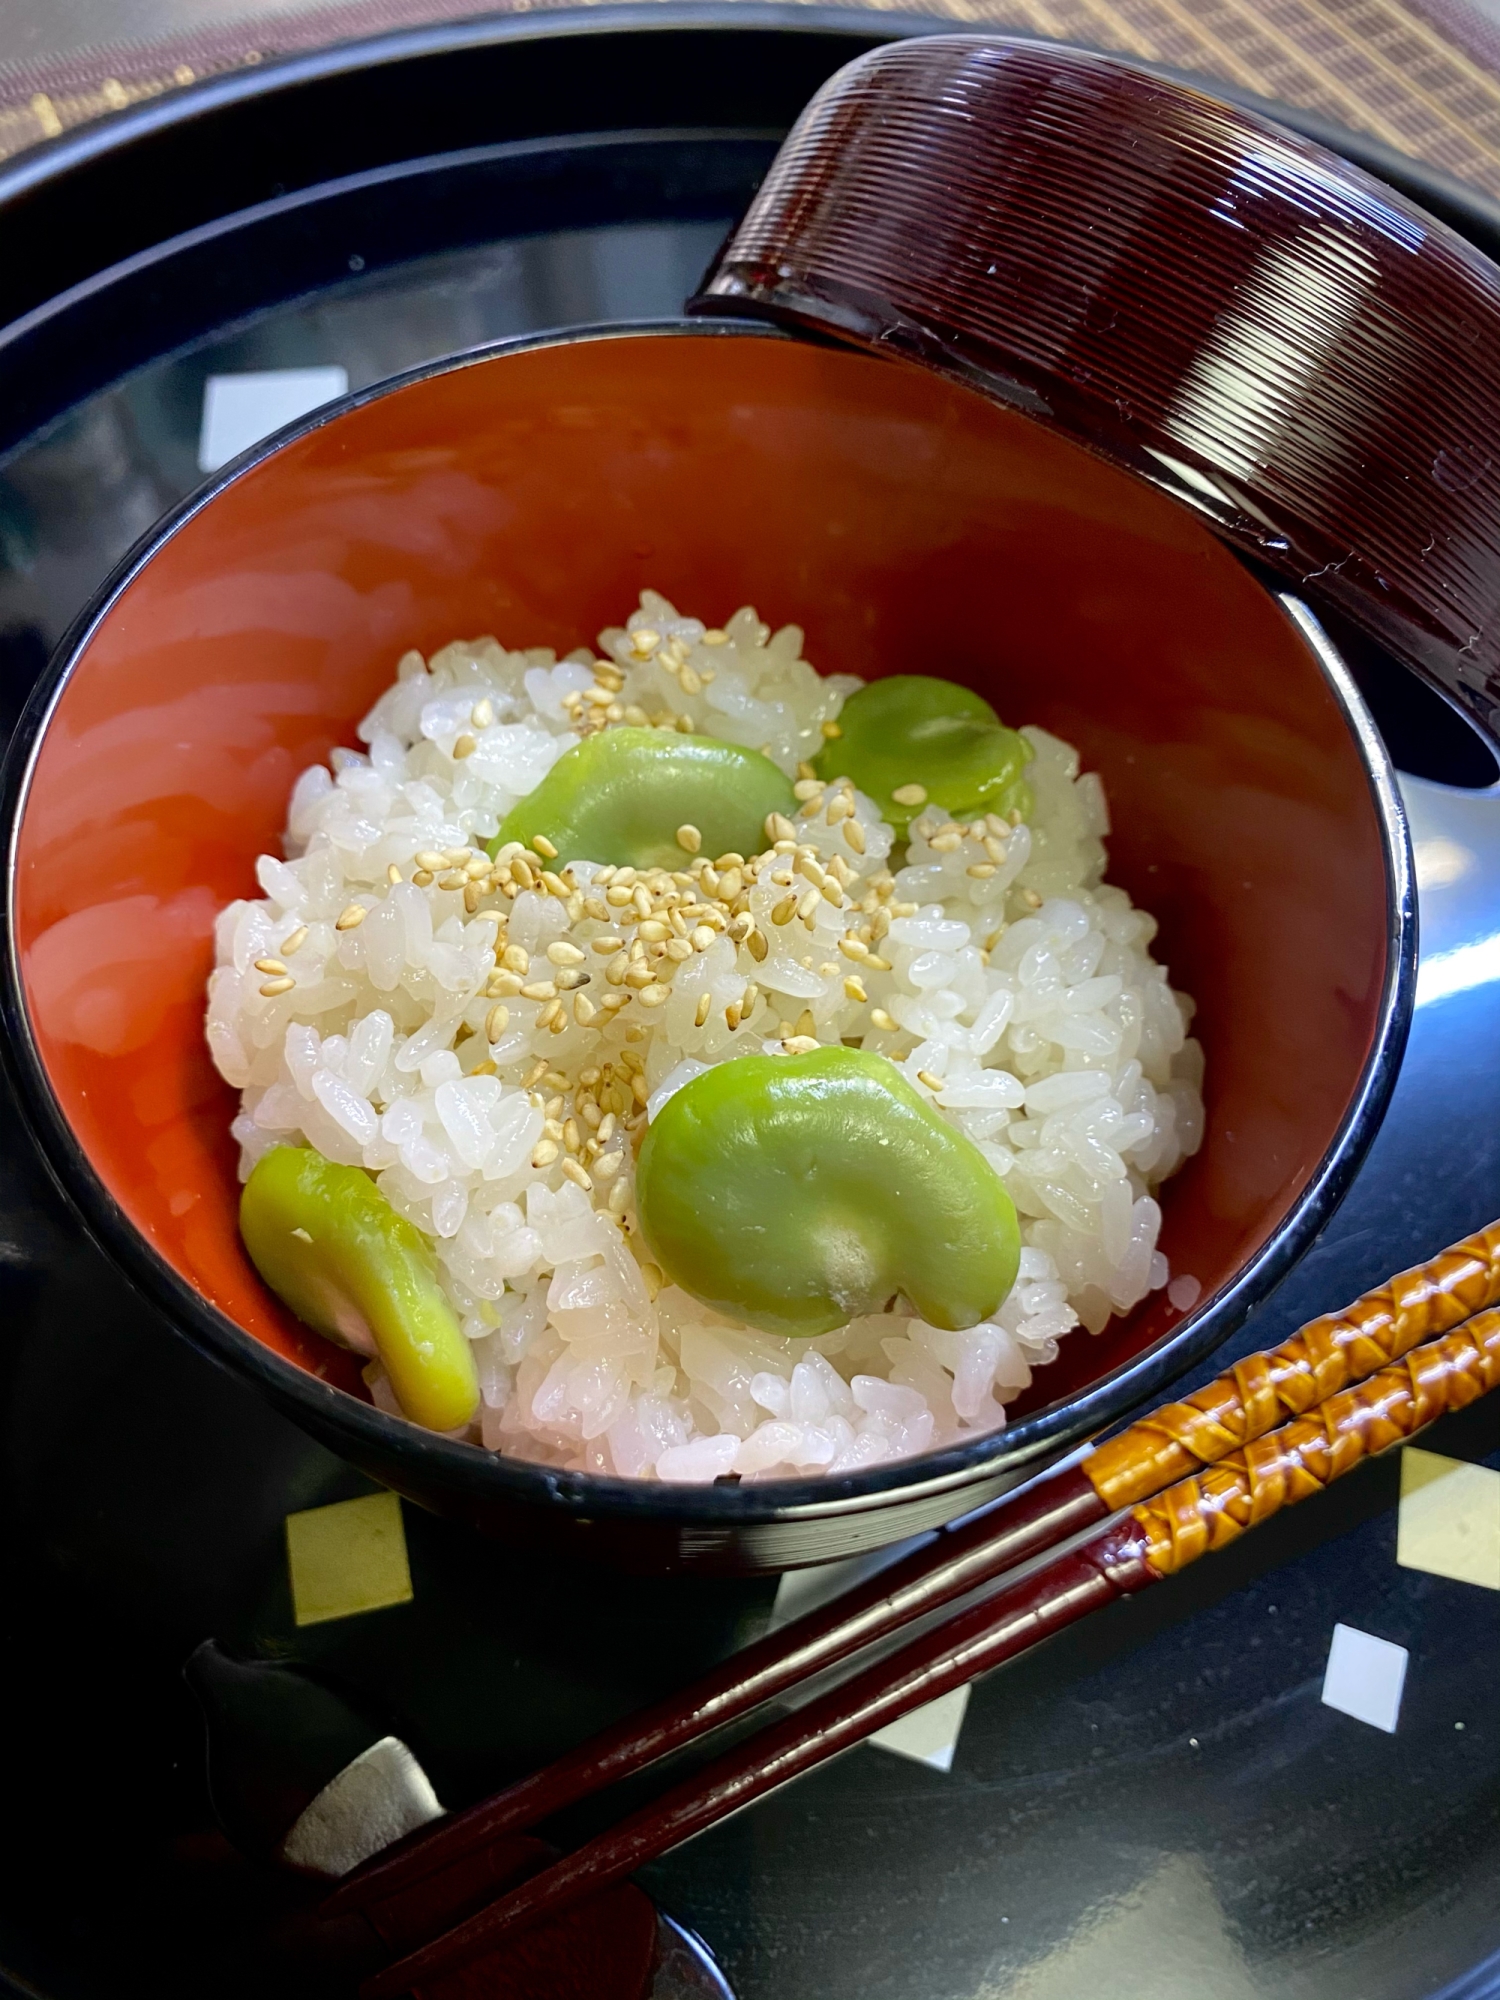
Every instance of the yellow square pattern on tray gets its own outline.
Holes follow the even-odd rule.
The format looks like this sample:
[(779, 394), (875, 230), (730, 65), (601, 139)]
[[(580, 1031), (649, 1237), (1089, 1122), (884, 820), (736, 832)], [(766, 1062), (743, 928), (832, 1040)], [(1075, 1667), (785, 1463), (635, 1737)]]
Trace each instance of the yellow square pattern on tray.
[(1397, 1562), (1401, 1566), (1500, 1591), (1500, 1472), (1409, 1446), (1402, 1453), (1400, 1502), (1398, 1516)]
[(400, 1502), (393, 1492), (380, 1492), (365, 1497), (292, 1514), (284, 1521), (295, 1622), (300, 1628), (410, 1601), (413, 1596)]

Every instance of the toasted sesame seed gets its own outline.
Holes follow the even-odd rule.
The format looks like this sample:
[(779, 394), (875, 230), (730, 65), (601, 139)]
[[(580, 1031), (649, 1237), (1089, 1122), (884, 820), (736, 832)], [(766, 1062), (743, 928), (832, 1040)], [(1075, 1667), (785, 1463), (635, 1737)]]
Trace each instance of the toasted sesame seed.
[(710, 992), (705, 991), (700, 997), (695, 1010), (694, 1025), (699, 1028), (703, 1027), (711, 1010), (713, 997)]
[(870, 1016), (872, 1024), (879, 1030), (887, 1032), (896, 1030), (897, 1024), (891, 1015), (883, 1008), (874, 1008)]
[(677, 845), (690, 854), (696, 854), (700, 852), (703, 844), (701, 831), (692, 823), (684, 823), (676, 829), (675, 838)]
[(928, 796), (926, 788), (919, 783), (909, 783), (893, 790), (891, 797), (896, 804), (906, 807), (918, 807), (926, 803)]
[(921, 1069), (917, 1072), (918, 1080), (934, 1093), (940, 1092), (943, 1088), (943, 1080), (926, 1069)]
[(1032, 910), (1040, 909), (1044, 900), (1040, 894), (1031, 888), (1025, 888), (1020, 891), (1021, 900)]
[(498, 1067), (494, 1060), (486, 1060), (481, 1062), (467, 1073), (472, 1076), (498, 1075)]
[(549, 1001), (555, 997), (556, 991), (555, 984), (549, 979), (526, 984), (521, 989), (521, 996), (532, 1001)]
[(283, 953), (289, 955), (295, 954), (307, 939), (309, 928), (305, 923), (297, 927), (283, 942), (280, 948)]
[(530, 844), (533, 850), (539, 855), (548, 860), (553, 860), (557, 858), (559, 850), (545, 835), (537, 834), (532, 837)]
[(799, 778), (794, 787), (794, 796), (800, 801), (805, 802), (814, 798), (822, 799), (825, 789), (823, 783), (814, 776)]
[(495, 711), (492, 701), (487, 697), (483, 697), (476, 703), (471, 711), (471, 723), (476, 729), (483, 730), (491, 726), (495, 718)]
[(565, 1158), (562, 1164), (562, 1173), (587, 1193), (592, 1193), (594, 1184), (589, 1174), (577, 1159)]
[(509, 1009), (502, 1004), (497, 1004), (490, 1009), (486, 1016), (484, 1027), (487, 1040), (492, 1044), (499, 1041), (509, 1023)]
[(994, 876), (997, 871), (995, 864), (989, 862), (970, 864), (965, 871), (968, 877), (980, 880), (986, 880)]
[(486, 996), (492, 999), (510, 998), (520, 994), (524, 980), (521, 975), (505, 969), (498, 969), (490, 975), (486, 988)]
[(718, 934), (711, 924), (701, 923), (693, 927), (688, 941), (695, 952), (703, 952), (709, 949), (716, 941)]
[(598, 1010), (594, 1003), (581, 991), (575, 994), (573, 1005), (574, 1017), (580, 1026), (586, 1026), (594, 1019)]
[(815, 887), (808, 890), (796, 907), (796, 914), (805, 921), (812, 916), (822, 898), (822, 891)]
[(795, 830), (791, 821), (779, 812), (771, 812), (764, 821), (764, 831), (767, 839), (774, 844), (784, 840), (795, 841)]
[(674, 963), (682, 963), (693, 956), (693, 947), (687, 939), (674, 937), (668, 940), (663, 950), (666, 959)]
[(816, 1038), (816, 1024), (810, 1010), (804, 1008), (799, 1015), (794, 1026), (794, 1032), (798, 1035)]
[(702, 643), (709, 646), (720, 646), (728, 643), (728, 634), (723, 630), (716, 628), (706, 629), (702, 636)]
[(843, 906), (845, 899), (842, 891), (835, 878), (829, 877), (823, 881), (820, 891), (821, 896), (836, 909)]
[(453, 748), (453, 756), (455, 760), (463, 760), (472, 755), (478, 746), (477, 738), (473, 734), (465, 732), (461, 734), (456, 738)]
[(501, 956), (501, 963), (506, 969), (523, 974), (528, 972), (530, 964), (529, 953), (522, 947), (515, 944), (507, 944)]
[(782, 1048), (789, 1054), (809, 1053), (819, 1047), (816, 1037), (796, 1033), (783, 1038)]
[(388, 885), (393, 886), (399, 885), (403, 879), (401, 871), (397, 865), (393, 863), (388, 866), (386, 873), (386, 878)]
[(273, 998), (292, 990), (296, 983), (290, 975), (269, 978), (258, 990), (263, 997)]
[(590, 975), (576, 967), (567, 967), (559, 970), (555, 975), (554, 982), (559, 992), (576, 991), (590, 983)]
[(544, 1137), (533, 1150), (531, 1161), (533, 1168), (544, 1169), (552, 1165), (558, 1158), (560, 1149), (554, 1140)]
[(616, 990), (603, 995), (600, 1002), (601, 1008), (608, 1013), (614, 1013), (628, 1005), (632, 997), (631, 992)]
[(274, 977), (286, 975), (287, 970), (285, 964), (278, 958), (266, 957), (255, 961), (255, 969), (266, 975)]
[(752, 931), (744, 940), (746, 949), (757, 963), (764, 962), (769, 953), (769, 942), (764, 933), (757, 929)]
[(575, 945), (563, 939), (558, 939), (547, 945), (546, 956), (553, 964), (573, 966), (585, 963), (585, 953)]
[(841, 727), (836, 721), (829, 720), (820, 723), (820, 732), (825, 740), (835, 740), (841, 737), (843, 733)]
[(665, 984), (652, 980), (639, 989), (638, 997), (641, 1005), (648, 1008), (654, 1008), (664, 1003), (669, 996), (670, 988)]
[(446, 866), (447, 857), (444, 851), (425, 850), (417, 853), (414, 858), (416, 867), (424, 871), (437, 872)]
[(847, 998), (861, 1004), (865, 1003), (868, 999), (868, 994), (860, 979), (856, 976), (850, 975), (843, 981), (843, 989)]
[(851, 816), (854, 810), (853, 801), (847, 792), (839, 791), (829, 802), (826, 815), (826, 824), (834, 826), (844, 819)]

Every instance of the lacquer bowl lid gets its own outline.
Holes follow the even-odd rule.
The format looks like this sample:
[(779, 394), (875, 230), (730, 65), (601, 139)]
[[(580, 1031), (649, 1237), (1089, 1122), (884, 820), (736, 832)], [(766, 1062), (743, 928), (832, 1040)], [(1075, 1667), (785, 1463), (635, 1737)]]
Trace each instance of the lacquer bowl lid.
[(1191, 505), (1223, 537), (1316, 600), (1338, 608), (1463, 703), (1488, 734), (1500, 735), (1500, 270), (1451, 231), (1363, 171), (1262, 119), (1116, 59), (1028, 41), (961, 35), (905, 40), (863, 56), (836, 74), (807, 106), (692, 310), (766, 315), (942, 369), (1030, 413)]

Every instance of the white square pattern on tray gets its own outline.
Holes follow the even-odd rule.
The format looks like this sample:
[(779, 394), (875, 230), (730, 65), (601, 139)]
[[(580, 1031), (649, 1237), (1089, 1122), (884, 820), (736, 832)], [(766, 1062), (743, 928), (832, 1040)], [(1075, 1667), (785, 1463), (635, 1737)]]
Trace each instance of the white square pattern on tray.
[(1388, 1733), (1396, 1732), (1408, 1659), (1407, 1648), (1341, 1623), (1335, 1625), (1321, 1696), (1324, 1704)]
[(199, 470), (212, 473), (275, 431), (347, 392), (349, 375), (342, 365), (323, 366), (211, 375), (205, 383), (198, 455)]

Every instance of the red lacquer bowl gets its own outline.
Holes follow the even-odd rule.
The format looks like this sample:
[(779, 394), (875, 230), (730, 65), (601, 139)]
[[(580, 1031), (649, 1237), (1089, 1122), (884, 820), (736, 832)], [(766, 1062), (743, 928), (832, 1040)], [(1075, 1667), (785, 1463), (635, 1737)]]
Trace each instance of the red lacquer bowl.
[[(531, 1540), (561, 1534), (625, 1561), (769, 1568), (842, 1556), (950, 1518), (1141, 1401), (1218, 1343), (1310, 1240), (1358, 1164), (1392, 1083), (1410, 1004), (1414, 941), (1404, 829), (1385, 756), (1347, 679), (1308, 615), (1280, 601), (1185, 509), (1027, 418), (931, 373), (749, 327), (695, 322), (510, 346), (439, 366), (338, 406), (229, 472), (151, 536), (66, 642), (18, 737), (10, 770), (9, 1041), (23, 1095), (47, 1157), (95, 1232), (191, 1341), (262, 1389), (320, 1439), (400, 1491), (494, 1531)], [(685, 1490), (563, 1474), (418, 1433), (370, 1407), (348, 1357), (299, 1328), (259, 1283), (237, 1239), (233, 1095), (210, 1066), (201, 1024), (215, 910), (254, 889), (254, 857), (277, 846), (294, 776), (351, 734), (404, 650), (483, 632), (569, 650), (621, 615), (646, 583), (715, 618), (750, 598), (770, 623), (802, 622), (819, 668), (875, 676), (929, 657), (983, 691), (1005, 715), (1059, 732), (1103, 775), (1113, 807), (1112, 876), (1161, 919), (1160, 953), (1193, 996), (1208, 1057), (1208, 1134), (1201, 1154), (1166, 1188), (1164, 1249), (1204, 1292), (1186, 1317), (1160, 1294), (1096, 1339), (1079, 1330), (1003, 1434), (852, 1478)]]

